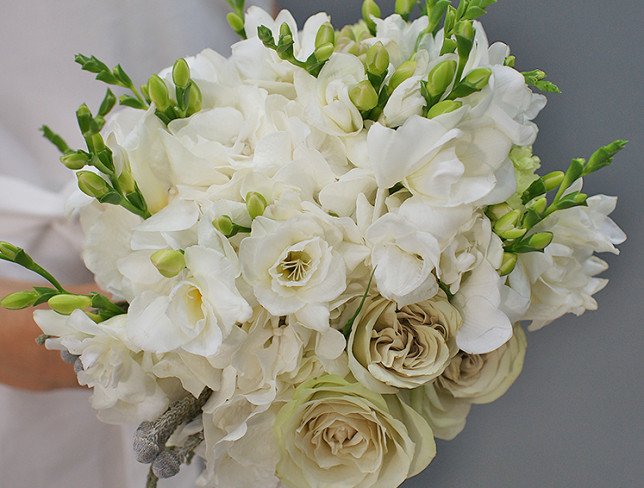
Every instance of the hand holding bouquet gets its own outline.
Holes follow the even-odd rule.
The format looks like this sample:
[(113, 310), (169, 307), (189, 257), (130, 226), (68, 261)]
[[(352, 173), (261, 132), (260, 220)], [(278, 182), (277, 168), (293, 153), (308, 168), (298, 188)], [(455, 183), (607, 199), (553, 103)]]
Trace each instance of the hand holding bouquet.
[(609, 217), (616, 199), (582, 193), (582, 179), (609, 165), (626, 141), (616, 141), (560, 171), (539, 175), (540, 159), (531, 153), (538, 129), (532, 121), (547, 102), (541, 92), (559, 91), (541, 70), (519, 72), (507, 45), (489, 42), (478, 19), (495, 0), (426, 0), (417, 19), (410, 20), (416, 1), (396, 1), (396, 14), (383, 19), (374, 0), (364, 0), (362, 22), (338, 30), (322, 12), (308, 19), (300, 31), (286, 10), (274, 19), (263, 10), (231, 0), (230, 26), (242, 37), (227, 59), (210, 50), (177, 62), (138, 88), (120, 65), (112, 69), (96, 57), (77, 55), (77, 62), (103, 82), (128, 91), (118, 99), (110, 88), (97, 112), (82, 104), (76, 114), (86, 146), (75, 150), (46, 126), (43, 134), (61, 150), (61, 162), (76, 173), (80, 191), (69, 202), (70, 211), (78, 214), (86, 236), (84, 259), (105, 294), (77, 295), (69, 292), (22, 249), (0, 242), (0, 258), (34, 271), (52, 284), (4, 297), (1, 306), (16, 309), (47, 303), (50, 309), (35, 311), (44, 344), (75, 364), (80, 383), (93, 388), (92, 404), (104, 422), (140, 424), (134, 443), (137, 459), (151, 465), (148, 486), (174, 474), (196, 454), (207, 461), (197, 484), (208, 487), (395, 487), (423, 470), (435, 456), (434, 438), (453, 439), (463, 428), (471, 405), (495, 401), (510, 387), (521, 371), (526, 345), (523, 320), (536, 330), (567, 313), (580, 314), (597, 306), (592, 296), (607, 283), (596, 276), (607, 268), (595, 252), (614, 252), (625, 236)]

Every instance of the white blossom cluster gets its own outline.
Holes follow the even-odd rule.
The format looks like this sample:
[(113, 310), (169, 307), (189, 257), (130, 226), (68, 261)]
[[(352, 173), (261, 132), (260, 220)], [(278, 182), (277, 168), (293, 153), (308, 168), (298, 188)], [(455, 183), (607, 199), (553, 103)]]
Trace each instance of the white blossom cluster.
[[(498, 206), (525, 210), (519, 196), (537, 176), (525, 164), (538, 131), (533, 121), (547, 100), (531, 91), (524, 76), (505, 61), (511, 53), (504, 43), (489, 44), (482, 26), (476, 21), (473, 48), (449, 90), (475, 70), (483, 68), (490, 78), (473, 92), (456, 98), (450, 109), (428, 116), (421, 83), (444, 61), (460, 62), (457, 52), (443, 49), (443, 30), (424, 37), (428, 16), (407, 22), (398, 15), (374, 20), (375, 31), (340, 40), (317, 76), (281, 57), (257, 37), (258, 26), (268, 26), (278, 44), (283, 23), (291, 28), (294, 58), (305, 61), (316, 49), (316, 35), (330, 20), (325, 13), (310, 17), (300, 32), (289, 12), (283, 11), (275, 18), (253, 6), (244, 15), (247, 38), (233, 45), (230, 59), (208, 49), (188, 60), (190, 75), (201, 91), (202, 107), (192, 115), (165, 123), (150, 109), (125, 108), (111, 116), (102, 132), (119, 171), (130, 171), (152, 215), (147, 220), (121, 207), (79, 196), (72, 203), (79, 210), (86, 237), (84, 260), (102, 289), (129, 306), (126, 313), (98, 322), (80, 309), (66, 316), (49, 309), (36, 311), (36, 319), (51, 346), (79, 357), (79, 381), (93, 388), (93, 404), (102, 420), (115, 423), (154, 421), (174, 401), (210, 388), (213, 392), (199, 415), (170, 439), (178, 446), (190, 434), (203, 430), (204, 441), (196, 451), (206, 462), (199, 487), (372, 487), (393, 488), (425, 469), (435, 455), (434, 438), (451, 439), (462, 430), (471, 405), (494, 401), (505, 392), (521, 371), (527, 341), (520, 320), (538, 328), (569, 312), (580, 314), (597, 306), (592, 296), (606, 284), (595, 276), (607, 267), (594, 253), (612, 251), (626, 237), (608, 217), (616, 201), (603, 195), (590, 198), (587, 205), (557, 211), (542, 219), (529, 233), (553, 232), (552, 243), (541, 252), (517, 252), (511, 270), (503, 271), (512, 240), (500, 236)], [(376, 44), (389, 55), (382, 86), (394, 86), (376, 118), (368, 119), (353, 87), (370, 78), (364, 54)], [(175, 92), (171, 68), (160, 73), (170, 93)], [(408, 69), (402, 82), (390, 83), (404, 62)], [(567, 193), (580, 190), (580, 180)]]

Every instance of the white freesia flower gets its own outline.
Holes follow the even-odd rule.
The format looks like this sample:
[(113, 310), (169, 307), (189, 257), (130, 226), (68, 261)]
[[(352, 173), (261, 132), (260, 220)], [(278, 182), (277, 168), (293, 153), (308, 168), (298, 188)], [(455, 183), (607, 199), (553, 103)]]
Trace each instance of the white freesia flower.
[(80, 310), (76, 311), (69, 316), (63, 316), (49, 310), (39, 310), (34, 313), (34, 319), (45, 334), (56, 338), (47, 340), (47, 348), (65, 350), (79, 358), (83, 370), (78, 373), (79, 383), (93, 389), (92, 406), (96, 409), (101, 420), (108, 423), (137, 422), (154, 419), (167, 408), (168, 398), (159, 385), (155, 376), (144, 365), (149, 359), (137, 350), (128, 340), (125, 332), (125, 315), (120, 315), (100, 323), (96, 323)]
[(299, 103), (303, 104), (307, 120), (313, 126), (326, 133), (339, 136), (355, 134), (363, 128), (363, 121), (362, 116), (349, 97), (349, 90), (356, 84), (366, 79), (365, 67), (360, 60), (354, 56), (341, 53), (334, 53), (322, 69), (317, 78), (302, 70), (296, 72), (294, 81)]
[(197, 355), (208, 356), (216, 353), (235, 325), (249, 319), (252, 313), (250, 306), (238, 291), (235, 282), (240, 273), (238, 264), (218, 251), (198, 246), (193, 246), (185, 249), (186, 273), (175, 281), (169, 293), (143, 292), (132, 301), (128, 312), (127, 331), (131, 340), (143, 350), (159, 353), (168, 352), (180, 348)]
[(422, 471), (431, 461), (435, 454), (435, 446), (431, 429), (419, 414), (393, 396), (381, 396), (370, 391), (362, 386), (334, 376), (327, 376), (302, 384), (296, 391), (293, 399), (280, 410), (275, 425), (275, 431), (280, 451), (280, 460), (277, 466), (277, 474), (286, 486), (296, 488), (312, 487), (327, 488), (385, 488), (401, 484), (405, 479)]
[(365, 386), (371, 390), (382, 393), (396, 393), (398, 388), (412, 389), (429, 382), (441, 374), (458, 351), (455, 339), (461, 320), (459, 313), (448, 301), (445, 295), (441, 294), (432, 299), (399, 308), (394, 303), (380, 297), (367, 300), (353, 324), (348, 345), (349, 365), (354, 376)]
[(345, 242), (345, 235), (342, 226), (350, 225), (348, 220), (326, 218), (311, 214), (302, 213), (286, 221), (275, 221), (260, 216), (253, 221), (251, 236), (241, 242), (239, 254), (244, 278), (252, 287), (258, 301), (272, 314), (277, 316), (294, 314), (303, 325), (319, 331), (329, 328), (329, 302), (335, 299), (345, 290), (347, 272), (351, 270), (365, 257), (358, 242)]
[(527, 342), (525, 333), (521, 327), (517, 325), (510, 340), (497, 349), (486, 354), (470, 354), (463, 352), (459, 353), (452, 361), (438, 381), (440, 385), (451, 393), (455, 398), (464, 399), (476, 404), (491, 403), (504, 394), (516, 379), (522, 370)]
[(531, 329), (540, 328), (566, 313), (574, 313), (579, 316), (587, 310), (595, 310), (598, 306), (592, 295), (603, 289), (608, 280), (594, 277), (607, 269), (608, 265), (598, 257), (594, 256), (594, 252), (603, 252), (620, 253), (614, 246), (623, 242), (627, 237), (608, 216), (615, 208), (617, 198), (598, 195), (588, 199), (588, 207), (577, 207), (556, 212), (547, 218), (535, 228), (535, 232), (544, 231), (554, 232), (553, 243), (547, 247), (543, 253), (529, 253), (520, 256), (519, 263), (523, 268), (531, 285), (530, 305), (523, 319), (532, 320)]
[(422, 31), (426, 29), (428, 24), (428, 17), (422, 16), (410, 23), (404, 21), (400, 15), (394, 14), (383, 19), (373, 18), (376, 25), (376, 37), (369, 42), (382, 42), (389, 52), (394, 68), (410, 58), (416, 51), (417, 40)]
[(438, 290), (438, 283), (433, 272), (439, 263), (440, 255), (440, 248), (436, 239), (430, 234), (420, 231), (400, 216), (389, 212), (372, 224), (367, 231), (366, 238), (372, 248), (371, 263), (375, 270), (374, 277), (380, 293), (385, 297), (397, 302), (399, 306), (403, 306), (430, 298), (435, 295)]

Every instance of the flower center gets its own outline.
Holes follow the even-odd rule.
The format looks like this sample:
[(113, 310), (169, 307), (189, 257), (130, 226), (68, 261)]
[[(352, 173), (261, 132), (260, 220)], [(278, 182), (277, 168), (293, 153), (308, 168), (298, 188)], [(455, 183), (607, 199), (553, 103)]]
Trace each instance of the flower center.
[(289, 251), (286, 256), (277, 267), (277, 271), (285, 280), (294, 281), (301, 281), (306, 275), (310, 267), (311, 259), (309, 255), (304, 251)]

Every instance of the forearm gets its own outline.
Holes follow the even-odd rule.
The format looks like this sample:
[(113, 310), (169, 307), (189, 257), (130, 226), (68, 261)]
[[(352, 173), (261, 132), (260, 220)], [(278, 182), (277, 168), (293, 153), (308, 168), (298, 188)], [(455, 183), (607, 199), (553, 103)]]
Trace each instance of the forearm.
[[(0, 382), (16, 388), (39, 391), (61, 388), (70, 388), (79, 386), (72, 366), (63, 362), (57, 351), (48, 351), (42, 346), (36, 344), (35, 339), (42, 333), (33, 320), (31, 309), (16, 311), (0, 309)], [(34, 284), (5, 280), (0, 280), (0, 297), (16, 291), (30, 289)]]

